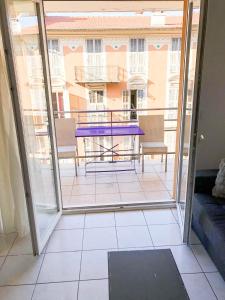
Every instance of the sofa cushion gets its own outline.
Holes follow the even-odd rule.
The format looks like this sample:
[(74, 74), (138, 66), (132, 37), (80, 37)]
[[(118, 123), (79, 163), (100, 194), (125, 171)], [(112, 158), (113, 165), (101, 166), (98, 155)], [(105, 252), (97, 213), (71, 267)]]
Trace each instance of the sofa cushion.
[(199, 170), (196, 172), (195, 185), (195, 193), (199, 193), (208, 194), (212, 195), (212, 190), (215, 184), (215, 182), (218, 171), (217, 169), (212, 169), (210, 170)]
[(193, 209), (193, 218), (198, 221), (198, 222), (208, 239), (213, 244), (217, 247), (223, 247), (223, 254), (225, 257), (225, 203), (224, 199), (219, 198), (215, 198), (209, 195), (205, 194), (199, 194), (194, 194)]

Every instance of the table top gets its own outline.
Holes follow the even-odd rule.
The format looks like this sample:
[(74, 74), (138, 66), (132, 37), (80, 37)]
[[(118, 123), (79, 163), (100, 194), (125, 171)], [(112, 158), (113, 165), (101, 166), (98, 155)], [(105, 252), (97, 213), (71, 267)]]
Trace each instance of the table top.
[(135, 125), (132, 125), (128, 126), (105, 126), (85, 127), (81, 127), (77, 128), (75, 133), (75, 137), (90, 137), (109, 136), (127, 136), (144, 135), (143, 131), (139, 126)]

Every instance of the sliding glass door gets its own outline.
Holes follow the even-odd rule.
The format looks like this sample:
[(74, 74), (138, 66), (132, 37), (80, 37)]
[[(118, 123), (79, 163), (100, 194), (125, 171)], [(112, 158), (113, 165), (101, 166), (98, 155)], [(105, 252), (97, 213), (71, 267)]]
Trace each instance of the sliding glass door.
[(46, 42), (43, 15), (42, 3), (37, 1), (27, 0), (2, 0), (1, 5), (1, 27), (3, 32), (5, 48), (7, 49), (6, 56), (8, 64), (9, 78), (12, 89), (12, 95), (22, 166), (27, 203), (34, 253), (39, 255), (45, 245), (52, 231), (58, 220), (61, 213), (58, 167), (56, 153), (56, 148), (54, 135), (53, 116), (51, 104), (51, 90), (49, 77), (48, 62), (46, 51)]
[(200, 5), (200, 0), (198, 1), (189, 1), (186, 12), (187, 16), (186, 21), (185, 44), (184, 59), (182, 101), (180, 126), (179, 157), (179, 167), (177, 181), (177, 206), (181, 229), (184, 241), (188, 243), (189, 232), (191, 224), (191, 210), (194, 181), (195, 159), (195, 154), (197, 130), (198, 106), (198, 93), (200, 86), (200, 75), (199, 75), (201, 52), (201, 48), (203, 37), (203, 17), (205, 12), (204, 9), (205, 1), (201, 0), (201, 8)]

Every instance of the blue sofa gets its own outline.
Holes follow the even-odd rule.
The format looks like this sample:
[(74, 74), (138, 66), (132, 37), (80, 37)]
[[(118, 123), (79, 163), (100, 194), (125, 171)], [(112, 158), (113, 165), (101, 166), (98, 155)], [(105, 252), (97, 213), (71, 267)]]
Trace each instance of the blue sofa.
[(195, 184), (195, 192), (193, 201), (192, 224), (192, 228), (199, 238), (211, 257), (221, 274), (225, 281), (225, 199), (220, 198), (216, 198), (212, 196), (212, 189), (215, 184), (215, 181), (218, 170), (205, 170), (203, 171), (198, 171), (196, 175)]

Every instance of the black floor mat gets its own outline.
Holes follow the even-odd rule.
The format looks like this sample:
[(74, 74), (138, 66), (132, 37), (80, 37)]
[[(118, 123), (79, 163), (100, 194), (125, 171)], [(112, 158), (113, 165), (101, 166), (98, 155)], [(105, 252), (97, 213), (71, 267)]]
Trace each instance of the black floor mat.
[(109, 300), (185, 300), (189, 299), (181, 277), (170, 249), (162, 249), (158, 250), (146, 250), (111, 252), (108, 253), (109, 279)]

